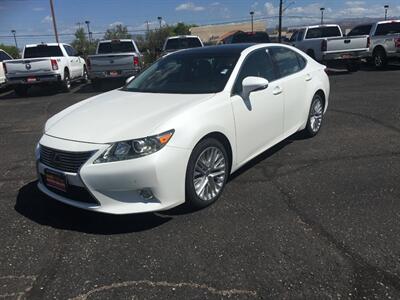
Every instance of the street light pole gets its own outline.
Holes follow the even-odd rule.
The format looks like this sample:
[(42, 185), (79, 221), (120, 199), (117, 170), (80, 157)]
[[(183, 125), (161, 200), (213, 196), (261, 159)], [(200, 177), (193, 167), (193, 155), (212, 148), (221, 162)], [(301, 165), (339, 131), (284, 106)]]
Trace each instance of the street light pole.
[(18, 49), (17, 41), (16, 36), (16, 30), (11, 30), (12, 34), (13, 34), (16, 48)]
[(387, 20), (388, 13), (389, 5), (384, 5), (385, 11), (385, 20)]
[(85, 23), (87, 26), (88, 34), (88, 38), (90, 44), (91, 42), (91, 36), (90, 25), (90, 21), (86, 20)]
[(50, 0), (50, 5), (52, 17), (53, 24), (54, 30), (56, 41), (58, 44), (59, 42), (59, 41), (57, 29), (55, 16), (54, 9), (53, 0)]
[(253, 19), (254, 15), (254, 11), (252, 11), (250, 12), (251, 18), (251, 32), (254, 33), (254, 20)]
[(283, 0), (280, 0), (279, 9), (279, 17), (278, 34), (278, 40), (280, 44), (282, 41), (282, 23), (283, 7)]
[(320, 8), (321, 14), (321, 25), (325, 24), (324, 23), (324, 14), (325, 8), (323, 7)]
[(158, 16), (160, 17), (157, 17), (157, 18), (159, 22), (159, 27), (161, 30), (162, 24), (162, 17)]

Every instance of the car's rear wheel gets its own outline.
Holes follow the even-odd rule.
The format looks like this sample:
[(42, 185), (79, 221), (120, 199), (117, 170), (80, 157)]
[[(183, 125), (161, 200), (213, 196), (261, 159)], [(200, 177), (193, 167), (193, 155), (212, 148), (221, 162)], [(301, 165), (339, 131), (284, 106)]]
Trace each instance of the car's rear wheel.
[(220, 196), (225, 186), (229, 173), (229, 159), (225, 148), (219, 141), (213, 138), (206, 138), (199, 143), (194, 149), (190, 157), (187, 169), (186, 180), (186, 191), (188, 204), (193, 208), (203, 208), (215, 202)]
[(375, 67), (376, 68), (380, 69), (385, 67), (387, 64), (387, 59), (385, 51), (382, 49), (379, 48), (375, 50), (373, 54), (373, 63)]
[(317, 135), (321, 128), (323, 119), (324, 103), (322, 96), (318, 94), (316, 94), (313, 98), (310, 108), (306, 127), (303, 131), (304, 135), (307, 137), (313, 137)]
[(64, 78), (62, 82), (61, 83), (61, 87), (62, 91), (67, 92), (69, 92), (71, 89), (71, 80), (70, 75), (67, 69), (66, 71), (65, 69), (64, 74)]
[(21, 96), (19, 97), (27, 96), (28, 92), (29, 86), (23, 85), (19, 85), (21, 86), (16, 86), (14, 89), (16, 95)]

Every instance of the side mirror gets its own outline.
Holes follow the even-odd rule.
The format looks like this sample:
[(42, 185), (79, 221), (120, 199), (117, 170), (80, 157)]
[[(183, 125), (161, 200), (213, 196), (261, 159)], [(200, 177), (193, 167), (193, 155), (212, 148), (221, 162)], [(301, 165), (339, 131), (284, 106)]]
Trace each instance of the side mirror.
[(127, 78), (125, 82), (127, 84), (129, 84), (135, 77), (136, 76), (132, 76), (128, 78)]
[(262, 90), (267, 88), (269, 84), (268, 80), (261, 77), (257, 77), (249, 76), (251, 77), (246, 77), (242, 82), (242, 96), (245, 100), (249, 97), (250, 93), (258, 90)]

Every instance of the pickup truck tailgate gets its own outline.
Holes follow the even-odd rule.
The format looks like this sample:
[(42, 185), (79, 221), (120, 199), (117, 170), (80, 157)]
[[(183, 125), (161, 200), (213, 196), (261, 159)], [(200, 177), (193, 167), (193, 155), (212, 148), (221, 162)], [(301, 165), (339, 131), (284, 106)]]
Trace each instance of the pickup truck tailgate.
[(326, 53), (330, 53), (334, 52), (336, 53), (343, 52), (364, 51), (368, 51), (368, 36), (355, 36), (355, 37), (333, 38), (328, 38), (327, 41), (327, 49)]
[(134, 62), (134, 57), (138, 57), (136, 53), (116, 53), (114, 54), (101, 54), (89, 56), (91, 68), (91, 71), (102, 72), (110, 71), (131, 70), (135, 69)]
[(18, 59), (6, 62), (7, 72), (7, 76), (24, 76), (35, 75), (41, 73), (48, 73), (52, 71), (51, 60), (48, 58), (35, 58), (31, 59)]

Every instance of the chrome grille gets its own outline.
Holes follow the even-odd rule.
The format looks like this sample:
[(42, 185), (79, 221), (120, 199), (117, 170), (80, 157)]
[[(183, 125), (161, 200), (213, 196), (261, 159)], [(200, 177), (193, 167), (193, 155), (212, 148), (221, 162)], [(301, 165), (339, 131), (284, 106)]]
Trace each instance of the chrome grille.
[(55, 169), (66, 172), (77, 173), (82, 165), (93, 155), (94, 151), (82, 152), (73, 152), (65, 151), (54, 149), (40, 145), (40, 161), (44, 164)]

